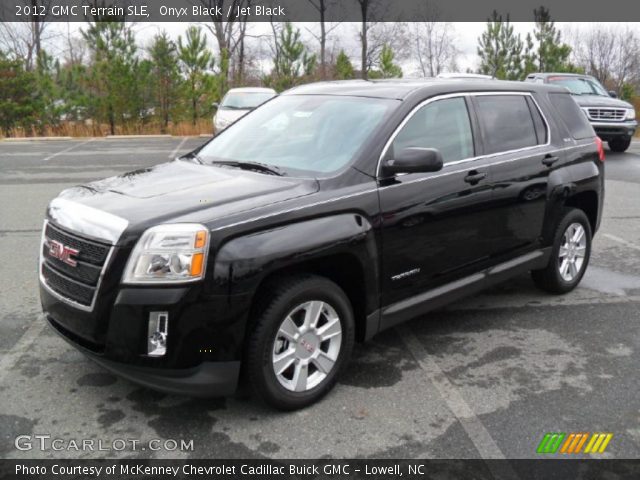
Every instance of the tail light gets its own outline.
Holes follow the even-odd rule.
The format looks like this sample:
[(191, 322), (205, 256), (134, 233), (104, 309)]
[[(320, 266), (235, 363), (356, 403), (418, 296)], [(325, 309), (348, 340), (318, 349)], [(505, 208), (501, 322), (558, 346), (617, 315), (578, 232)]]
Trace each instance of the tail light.
[(598, 156), (600, 161), (603, 162), (605, 161), (605, 154), (603, 146), (603, 143), (600, 137), (596, 137), (596, 143), (598, 151)]

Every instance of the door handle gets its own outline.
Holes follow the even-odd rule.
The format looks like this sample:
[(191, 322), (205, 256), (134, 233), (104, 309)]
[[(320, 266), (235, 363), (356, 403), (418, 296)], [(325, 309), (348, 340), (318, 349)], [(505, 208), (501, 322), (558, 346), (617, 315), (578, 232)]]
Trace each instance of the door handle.
[(486, 178), (487, 174), (483, 172), (478, 172), (474, 170), (470, 172), (464, 177), (464, 181), (469, 184), (474, 185)]
[(546, 166), (550, 166), (552, 165), (560, 159), (558, 158), (560, 157), (549, 154), (548, 154), (542, 159), (542, 163)]

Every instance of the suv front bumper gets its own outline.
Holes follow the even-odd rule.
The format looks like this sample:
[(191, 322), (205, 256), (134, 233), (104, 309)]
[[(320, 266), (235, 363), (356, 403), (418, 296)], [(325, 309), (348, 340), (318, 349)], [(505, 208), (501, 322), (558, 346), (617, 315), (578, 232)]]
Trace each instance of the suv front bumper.
[[(216, 397), (231, 395), (237, 388), (241, 363), (241, 349), (246, 317), (247, 298), (243, 296), (204, 296), (197, 286), (189, 288), (121, 288), (113, 301), (98, 302), (94, 312), (81, 311), (54, 295), (41, 284), (40, 295), (44, 314), (49, 326), (69, 343), (89, 358), (115, 374), (147, 387), (164, 392), (199, 397)], [(158, 357), (147, 356), (147, 324), (150, 311), (169, 311), (169, 329), (166, 355)], [(83, 322), (95, 325), (105, 332), (98, 336), (87, 336), (86, 331), (78, 326)]]
[(240, 369), (240, 361), (220, 362), (204, 362), (195, 367), (183, 369), (163, 369), (138, 366), (112, 361), (83, 347), (73, 340), (69, 334), (48, 315), (47, 322), (54, 331), (70, 344), (96, 363), (115, 374), (133, 382), (152, 389), (171, 394), (183, 395), (206, 398), (231, 395), (236, 391)]
[(616, 122), (590, 122), (596, 133), (602, 140), (607, 141), (613, 138), (624, 137), (631, 137), (634, 135), (638, 125), (637, 121)]

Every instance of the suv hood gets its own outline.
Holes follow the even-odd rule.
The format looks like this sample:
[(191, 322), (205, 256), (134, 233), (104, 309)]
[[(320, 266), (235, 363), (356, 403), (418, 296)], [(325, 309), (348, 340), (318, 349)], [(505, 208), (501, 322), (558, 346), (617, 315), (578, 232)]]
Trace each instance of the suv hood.
[(166, 223), (181, 217), (189, 216), (189, 221), (205, 223), (231, 215), (314, 193), (318, 190), (317, 180), (276, 176), (233, 168), (203, 165), (184, 160), (175, 161), (109, 178), (65, 190), (49, 205), (48, 216), (61, 225), (89, 236), (106, 239), (115, 242), (119, 237), (104, 231), (106, 224), (117, 224), (122, 232), (125, 228), (132, 233), (159, 223)]
[(634, 108), (631, 104), (625, 101), (615, 98), (596, 95), (572, 95), (577, 104), (582, 107), (602, 107), (625, 108)]

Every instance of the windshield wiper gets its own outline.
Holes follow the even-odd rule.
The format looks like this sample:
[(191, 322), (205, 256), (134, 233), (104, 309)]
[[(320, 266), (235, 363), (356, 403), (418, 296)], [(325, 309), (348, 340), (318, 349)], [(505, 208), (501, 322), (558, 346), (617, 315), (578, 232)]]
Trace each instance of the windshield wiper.
[(201, 164), (205, 164), (204, 160), (195, 152), (190, 152), (180, 157), (177, 158), (179, 159), (192, 159)]
[(280, 176), (284, 176), (284, 172), (278, 167), (257, 162), (243, 161), (229, 161), (218, 160), (210, 162), (215, 165), (221, 165), (248, 170), (252, 170), (271, 174)]

